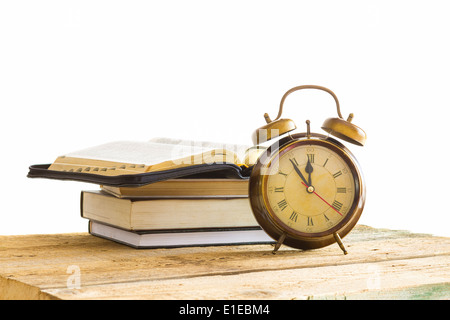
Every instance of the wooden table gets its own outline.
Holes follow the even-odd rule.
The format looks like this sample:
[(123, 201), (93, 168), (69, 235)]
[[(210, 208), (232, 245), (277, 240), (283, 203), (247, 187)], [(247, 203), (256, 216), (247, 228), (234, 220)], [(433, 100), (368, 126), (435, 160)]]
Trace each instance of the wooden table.
[(84, 233), (45, 235), (0, 236), (0, 299), (212, 299), (237, 299), (241, 300), (288, 299), (450, 299), (450, 238), (436, 237), (429, 235), (373, 228), (359, 225), (343, 240), (349, 253), (345, 256), (336, 244), (318, 250), (300, 251), (283, 246), (274, 256), (271, 245), (254, 245), (198, 247), (167, 249), (135, 249)]

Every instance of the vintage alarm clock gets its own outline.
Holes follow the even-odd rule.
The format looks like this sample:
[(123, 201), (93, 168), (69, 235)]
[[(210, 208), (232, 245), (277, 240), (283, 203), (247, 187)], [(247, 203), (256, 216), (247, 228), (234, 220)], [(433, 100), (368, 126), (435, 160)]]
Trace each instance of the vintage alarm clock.
[[(277, 242), (273, 252), (277, 251), (282, 244), (299, 249), (311, 249), (320, 248), (337, 242), (346, 255), (347, 253), (341, 239), (347, 235), (356, 224), (363, 210), (365, 201), (365, 185), (361, 168), (352, 153), (340, 142), (329, 136), (331, 135), (347, 142), (361, 146), (365, 144), (366, 136), (364, 131), (352, 123), (353, 113), (345, 121), (341, 114), (338, 99), (332, 91), (324, 87), (313, 85), (302, 85), (288, 90), (281, 99), (278, 116), (272, 121), (266, 112), (265, 117), (267, 124), (255, 131), (252, 138), (256, 146), (275, 138), (276, 142), (262, 152), (252, 170), (249, 182), (249, 192), (251, 208), (257, 221), (267, 234)], [(339, 118), (327, 118), (321, 127), (328, 135), (314, 133), (310, 132), (310, 121), (306, 120), (307, 132), (294, 134), (289, 133), (297, 127), (291, 119), (280, 119), (286, 97), (291, 93), (303, 89), (316, 89), (324, 91), (332, 95), (335, 101)]]

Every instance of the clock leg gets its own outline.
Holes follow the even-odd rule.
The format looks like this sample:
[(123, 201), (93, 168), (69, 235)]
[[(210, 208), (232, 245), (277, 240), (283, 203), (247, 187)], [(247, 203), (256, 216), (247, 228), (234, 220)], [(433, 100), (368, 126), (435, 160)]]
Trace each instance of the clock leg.
[(338, 233), (336, 232), (334, 233), (333, 234), (333, 235), (335, 239), (342, 251), (343, 251), (344, 255), (348, 254), (348, 253)]
[(280, 248), (286, 237), (286, 233), (283, 233), (278, 240), (275, 246), (273, 251), (271, 252), (274, 254), (276, 254), (276, 250), (277, 252), (279, 248)]

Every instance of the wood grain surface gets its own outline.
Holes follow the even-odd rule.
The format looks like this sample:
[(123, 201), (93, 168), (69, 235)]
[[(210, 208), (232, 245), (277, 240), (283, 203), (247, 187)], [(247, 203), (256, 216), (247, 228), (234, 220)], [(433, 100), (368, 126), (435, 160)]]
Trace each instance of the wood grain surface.
[(415, 234), (405, 231), (378, 229), (359, 225), (343, 240), (349, 253), (345, 256), (336, 244), (317, 250), (301, 251), (284, 246), (274, 255), (270, 245), (252, 245), (197, 247), (166, 249), (135, 249), (85, 233), (37, 235), (0, 236), (0, 299), (211, 299), (215, 300), (236, 299), (450, 299), (450, 238), (439, 237), (423, 234)]

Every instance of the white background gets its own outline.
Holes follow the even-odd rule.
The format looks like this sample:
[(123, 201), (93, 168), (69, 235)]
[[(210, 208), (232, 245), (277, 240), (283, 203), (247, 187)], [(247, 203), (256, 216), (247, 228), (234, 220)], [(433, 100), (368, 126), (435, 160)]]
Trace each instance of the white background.
[[(1, 185), (0, 234), (87, 232), (87, 221), (79, 217), (80, 190), (97, 189), (96, 185), (73, 182), (26, 178), (29, 165), (50, 163), (59, 155), (116, 140), (144, 141), (157, 136), (247, 144), (254, 129), (264, 124), (263, 113), (268, 112), (274, 119), (283, 93), (296, 85), (313, 84), (329, 87), (338, 96), (344, 118), (351, 112), (355, 113), (354, 123), (366, 131), (368, 139), (364, 148), (346, 144), (359, 160), (366, 176), (367, 202), (360, 223), (376, 227), (398, 229), (449, 236), (450, 208), (449, 98), (450, 83), (449, 1), (241, 1), (3, 1), (0, 5), (0, 81)], [(300, 131), (304, 131), (304, 120), (311, 119), (313, 131), (318, 132), (324, 119), (337, 116), (334, 101), (326, 92), (303, 90), (290, 95), (286, 101), (283, 116), (295, 120)]]

